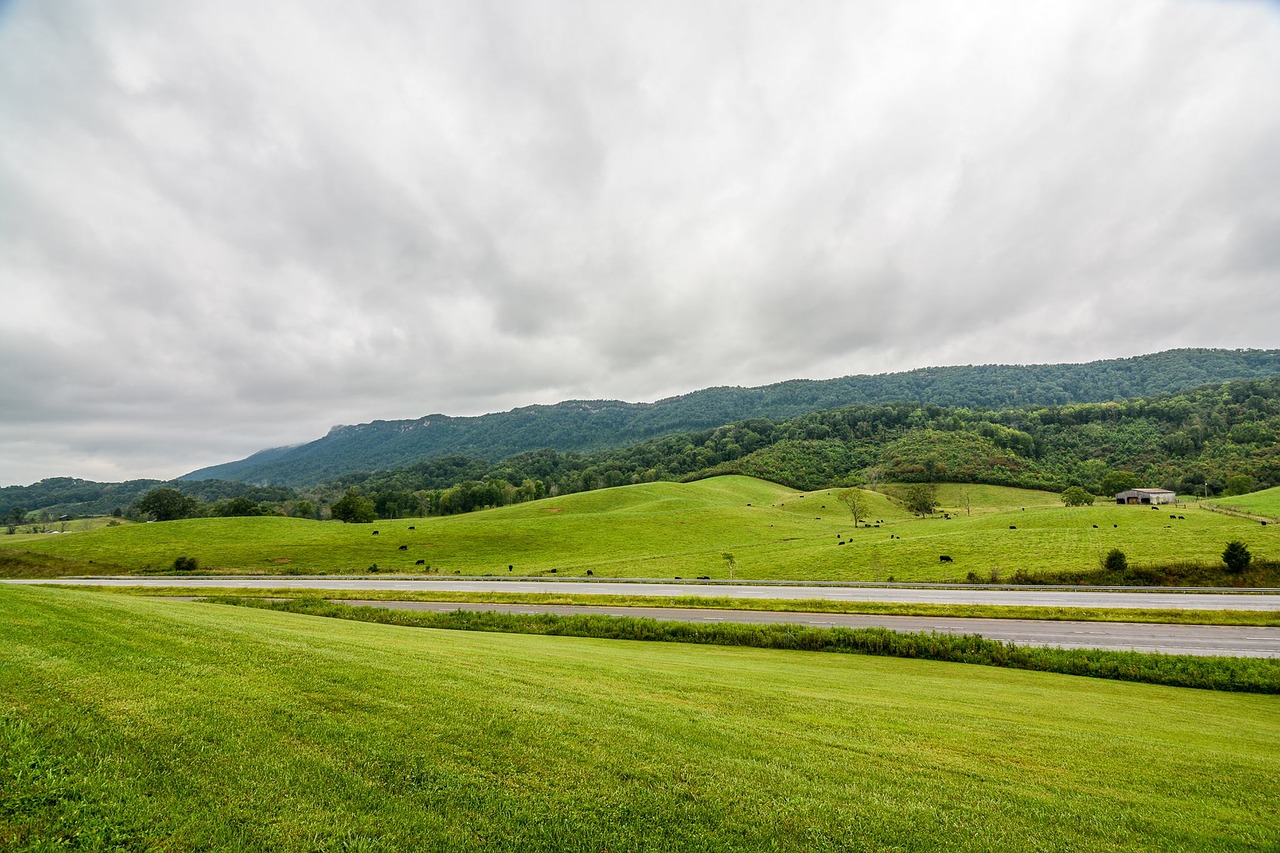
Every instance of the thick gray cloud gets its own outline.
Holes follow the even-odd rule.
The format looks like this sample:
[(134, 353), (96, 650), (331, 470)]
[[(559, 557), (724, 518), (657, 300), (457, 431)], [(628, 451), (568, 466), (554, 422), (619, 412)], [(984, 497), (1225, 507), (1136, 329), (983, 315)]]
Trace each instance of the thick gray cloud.
[(1265, 2), (831, 3), (398, 2), (25, 1), (0, 7), (0, 485), (62, 474), (102, 479), (174, 475), (273, 445), (313, 439), (334, 423), (490, 411), (575, 397), (649, 400), (714, 384), (749, 384), (956, 363), (1078, 361), (1186, 346), (1280, 347), (1280, 6)]

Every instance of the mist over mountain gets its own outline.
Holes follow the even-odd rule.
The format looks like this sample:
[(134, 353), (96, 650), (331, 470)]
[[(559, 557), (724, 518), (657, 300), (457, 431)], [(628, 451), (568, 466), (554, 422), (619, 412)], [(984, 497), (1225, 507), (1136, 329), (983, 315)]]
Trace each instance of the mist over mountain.
[(613, 400), (569, 401), (471, 417), (434, 414), (411, 420), (382, 421), (333, 427), (326, 436), (299, 446), (266, 449), (244, 459), (191, 471), (179, 480), (220, 480), (305, 487), (354, 472), (400, 467), (439, 457), (455, 455), (493, 461), (531, 450), (594, 451), (627, 446), (650, 438), (707, 428), (755, 417), (782, 419), (840, 406), (911, 402), (950, 407), (992, 409), (1099, 402), (1157, 395), (1223, 381), (1280, 375), (1280, 350), (1177, 349), (1149, 355), (1076, 364), (959, 366), (924, 368), (898, 373), (847, 376), (828, 380), (794, 380), (755, 388), (713, 387), (650, 403), (632, 403)]

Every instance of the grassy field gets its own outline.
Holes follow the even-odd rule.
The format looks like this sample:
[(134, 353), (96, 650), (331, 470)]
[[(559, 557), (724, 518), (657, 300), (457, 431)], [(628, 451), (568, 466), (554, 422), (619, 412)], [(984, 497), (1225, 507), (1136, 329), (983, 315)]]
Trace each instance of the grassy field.
[(424, 571), (466, 575), (557, 576), (671, 577), (729, 577), (724, 552), (735, 555), (735, 579), (962, 580), (970, 571), (980, 578), (1009, 580), (1016, 570), (1044, 573), (1093, 569), (1110, 549), (1121, 548), (1133, 565), (1218, 564), (1226, 541), (1243, 540), (1258, 559), (1280, 557), (1280, 525), (1264, 525), (1191, 506), (1153, 509), (1111, 505), (1065, 508), (1055, 494), (1006, 488), (947, 486), (940, 490), (945, 512), (918, 519), (881, 494), (870, 493), (872, 527), (854, 529), (847, 511), (827, 491), (803, 493), (747, 477), (721, 477), (689, 484), (655, 483), (578, 494), (465, 515), (353, 525), (282, 518), (219, 518), (124, 526), (57, 535), (0, 537), (0, 572), (6, 550), (62, 559), (96, 573), (166, 571), (178, 556), (194, 556), (204, 571), (252, 573), (327, 573)]
[(1249, 494), (1226, 498), (1218, 498), (1211, 501), (1215, 505), (1221, 505), (1228, 508), (1260, 516), (1264, 516), (1280, 520), (1280, 486)]
[(413, 629), (241, 610), (66, 590), (0, 588), (0, 849), (333, 850), (915, 850), (1272, 849), (1280, 843), (1280, 815), (1272, 792), (1280, 753), (1280, 706), (1275, 698), (1138, 685), (930, 662), (772, 651)]

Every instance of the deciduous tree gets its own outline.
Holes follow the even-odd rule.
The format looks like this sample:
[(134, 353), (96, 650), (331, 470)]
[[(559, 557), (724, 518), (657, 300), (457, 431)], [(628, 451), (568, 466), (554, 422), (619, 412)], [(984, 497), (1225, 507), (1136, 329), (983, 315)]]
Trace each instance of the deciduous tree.
[(1092, 505), (1095, 497), (1080, 486), (1071, 486), (1062, 492), (1061, 497), (1065, 505), (1069, 507)]
[(869, 509), (869, 501), (866, 495), (862, 490), (854, 488), (845, 488), (836, 493), (837, 500), (846, 506), (851, 513), (855, 528), (859, 523), (861, 518), (865, 516)]
[(936, 493), (936, 487), (932, 484), (922, 484), (911, 485), (906, 492), (904, 502), (908, 510), (922, 517), (933, 513), (938, 505)]
[(349, 489), (345, 495), (331, 506), (331, 514), (332, 518), (348, 523), (369, 523), (377, 519), (376, 509), (373, 501), (360, 495), (355, 489)]
[(136, 502), (136, 507), (139, 512), (150, 517), (156, 521), (167, 521), (193, 517), (200, 507), (199, 501), (172, 488), (160, 487), (150, 491)]

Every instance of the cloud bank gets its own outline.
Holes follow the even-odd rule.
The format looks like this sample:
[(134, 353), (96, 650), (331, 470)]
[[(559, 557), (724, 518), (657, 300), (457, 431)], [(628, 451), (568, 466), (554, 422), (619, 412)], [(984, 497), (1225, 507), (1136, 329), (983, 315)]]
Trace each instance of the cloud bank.
[(272, 445), (312, 440), (334, 423), (488, 411), (571, 398), (650, 400), (703, 387), (968, 363), (1082, 361), (1185, 346), (1280, 347), (1280, 6), (1264, 2), (832, 3), (395, 2), (27, 2), (0, 8), (0, 486), (63, 474), (98, 479), (169, 477)]

